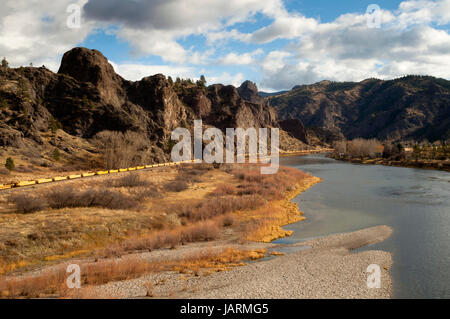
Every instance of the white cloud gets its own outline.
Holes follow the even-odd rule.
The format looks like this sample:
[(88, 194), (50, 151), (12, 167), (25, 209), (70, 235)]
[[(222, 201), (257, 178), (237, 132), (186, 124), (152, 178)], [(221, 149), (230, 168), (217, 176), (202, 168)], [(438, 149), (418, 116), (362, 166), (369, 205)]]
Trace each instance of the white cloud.
[(194, 81), (199, 79), (201, 74), (204, 74), (209, 84), (220, 83), (226, 85), (230, 85), (238, 86), (245, 81), (245, 76), (241, 73), (231, 74), (228, 72), (224, 72), (219, 74), (206, 71), (208, 70), (199, 70), (193, 67), (188, 67), (165, 65), (149, 65), (130, 63), (116, 63), (112, 61), (108, 62), (113, 66), (114, 70), (126, 80), (135, 81), (141, 80), (144, 77), (151, 76), (160, 73), (166, 76), (171, 76), (174, 80), (178, 77), (186, 79), (193, 79)]
[(284, 51), (280, 51), (274, 50), (276, 51), (271, 51), (265, 58), (261, 64), (264, 71), (271, 72), (276, 72), (283, 68), (285, 64), (285, 59), (290, 56), (291, 56), (291, 53)]
[(229, 84), (233, 85), (237, 87), (241, 85), (246, 79), (244, 75), (245, 74), (239, 73), (235, 74), (231, 74), (227, 72), (223, 72), (223, 73), (216, 75), (217, 74), (207, 75), (206, 78), (209, 84), (218, 83), (219, 83), (227, 85)]
[(110, 61), (109, 62), (117, 73), (127, 80), (133, 81), (137, 81), (142, 79), (142, 78), (160, 73), (166, 76), (171, 76), (174, 80), (176, 77), (185, 78), (197, 78), (198, 76), (196, 73), (194, 68), (188, 67), (175, 66), (165, 65), (150, 65), (127, 63), (117, 63)]
[(220, 64), (227, 65), (249, 65), (255, 62), (255, 57), (260, 55), (264, 53), (265, 52), (261, 49), (254, 50), (256, 51), (240, 54), (239, 54), (232, 52), (222, 58), (219, 58), (218, 61)]
[[(450, 24), (450, 0), (414, 0), (402, 2), (396, 11), (382, 10), (382, 26), (379, 30), (367, 28), (367, 16), (363, 13), (346, 13), (328, 24), (286, 9), (282, 0), (155, 0), (151, 1), (135, 0), (131, 1), (113, 0), (61, 0), (57, 1), (17, 0), (3, 0), (0, 15), (0, 58), (5, 55), (12, 66), (27, 65), (32, 62), (36, 65), (44, 64), (56, 72), (62, 54), (82, 41), (97, 28), (105, 30), (130, 44), (132, 56), (147, 55), (158, 55), (167, 65), (153, 66), (129, 63), (118, 63), (115, 68), (126, 78), (135, 79), (155, 73), (194, 78), (200, 76), (196, 67), (202, 66), (210, 84), (214, 81), (237, 84), (245, 80), (245, 68), (237, 74), (226, 72), (219, 73), (213, 67), (235, 65), (259, 67), (262, 87), (277, 89), (289, 88), (294, 85), (329, 79), (342, 81), (359, 80), (369, 77), (390, 78), (408, 74), (427, 74), (450, 79), (450, 36), (448, 30), (435, 27)], [(219, 47), (240, 42), (249, 44), (257, 48), (278, 39), (286, 39), (289, 45), (273, 49), (264, 56), (261, 49), (238, 54), (231, 45), (225, 49), (229, 54), (218, 55)], [(69, 29), (66, 25), (68, 5), (74, 3), (83, 4), (86, 17), (80, 29)], [(245, 23), (258, 18), (257, 13), (269, 18), (270, 23), (251, 33), (243, 33), (238, 23)], [(193, 35), (205, 37), (206, 47), (188, 47), (179, 41)]]
[(313, 31), (318, 26), (318, 22), (314, 19), (295, 14), (291, 14), (284, 12), (279, 15), (275, 17), (275, 21), (270, 25), (262, 28), (253, 33), (250, 39), (250, 41), (257, 43), (265, 43), (273, 41), (279, 38), (292, 39), (300, 36), (306, 33)]
[[(290, 88), (294, 85), (312, 83), (326, 79), (340, 81), (358, 81), (371, 77), (388, 79), (410, 74), (423, 74), (446, 78), (450, 78), (450, 36), (447, 31), (434, 28), (429, 22), (446, 21), (449, 10), (443, 11), (449, 4), (450, 0), (441, 1), (421, 1), (403, 2), (396, 12), (382, 11), (382, 27), (378, 29), (367, 28), (367, 14), (344, 14), (331, 23), (319, 23), (313, 28), (297, 34), (296, 42), (287, 46), (282, 52), (288, 52), (292, 55), (286, 60), (287, 54), (282, 55), (277, 51), (269, 53), (261, 66), (263, 74), (262, 86), (272, 88), (276, 90)], [(291, 38), (293, 33), (289, 28), (285, 33), (280, 29), (272, 28), (281, 31), (272, 33), (269, 39), (278, 38)], [(291, 17), (299, 23), (304, 23), (303, 17)], [(276, 19), (272, 25), (277, 25)], [(266, 31), (270, 26), (261, 30)]]
[(197, 63), (200, 52), (190, 52), (178, 44), (178, 40), (190, 35), (207, 35), (211, 32), (219, 32), (218, 37), (225, 27), (233, 25), (239, 22), (245, 22), (257, 12), (265, 12), (268, 7), (273, 8), (283, 7), (281, 0), (269, 0), (263, 2), (259, 0), (172, 0), (138, 1), (130, 2), (119, 0), (89, 0), (84, 9), (87, 17), (94, 21), (101, 21), (106, 23), (119, 24), (118, 36), (133, 45), (136, 54), (147, 55), (159, 55), (166, 61), (178, 63)]
[(450, 23), (450, 0), (427, 1), (423, 0), (414, 0), (410, 1), (405, 1), (399, 4), (399, 10), (400, 13), (398, 17), (402, 24), (406, 26), (406, 25), (427, 23), (435, 22), (442, 25)]
[(78, 4), (81, 6), (88, 0), (72, 0), (46, 1), (8, 0), (2, 2), (2, 9), (0, 13), (0, 54), (6, 56), (12, 66), (28, 65), (31, 61), (36, 66), (44, 64), (56, 72), (59, 65), (58, 57), (84, 39), (92, 29), (93, 25), (92, 23), (83, 22), (80, 29), (69, 29), (66, 23), (69, 15), (66, 11), (69, 4)]

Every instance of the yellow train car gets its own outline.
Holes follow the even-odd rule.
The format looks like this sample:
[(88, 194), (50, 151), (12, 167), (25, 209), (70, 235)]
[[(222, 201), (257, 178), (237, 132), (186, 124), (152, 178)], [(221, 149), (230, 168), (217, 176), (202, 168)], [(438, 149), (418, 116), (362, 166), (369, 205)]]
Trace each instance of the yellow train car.
[(36, 184), (36, 181), (22, 181), (15, 184), (16, 187), (20, 187), (34, 185)]
[(48, 183), (53, 182), (53, 179), (51, 178), (45, 178), (41, 179), (37, 179), (36, 182), (38, 184)]
[(83, 176), (81, 177), (86, 177), (95, 176), (96, 173), (94, 172), (86, 172), (88, 173), (84, 173), (80, 174)]

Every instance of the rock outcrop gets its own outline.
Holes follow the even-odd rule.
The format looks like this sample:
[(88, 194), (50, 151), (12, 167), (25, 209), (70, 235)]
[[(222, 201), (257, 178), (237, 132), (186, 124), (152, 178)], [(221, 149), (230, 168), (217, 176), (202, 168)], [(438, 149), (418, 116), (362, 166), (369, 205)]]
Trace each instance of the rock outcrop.
[(306, 129), (303, 124), (301, 120), (297, 119), (288, 119), (279, 122), (280, 126), (283, 130), (287, 132), (293, 137), (301, 141), (306, 144), (310, 143)]
[(25, 140), (31, 145), (47, 145), (51, 141), (56, 130), (61, 129), (74, 137), (88, 141), (102, 131), (136, 132), (151, 145), (156, 160), (167, 160), (170, 149), (170, 134), (175, 127), (192, 127), (194, 119), (202, 119), (206, 125), (218, 127), (223, 129), (229, 127), (278, 127), (276, 111), (258, 95), (256, 85), (247, 81), (239, 88), (217, 84), (206, 87), (201, 83), (194, 83), (189, 80), (181, 80), (174, 83), (160, 73), (135, 82), (127, 81), (117, 74), (112, 66), (100, 51), (83, 48), (75, 48), (64, 54), (58, 73), (54, 73), (44, 67), (39, 68), (29, 67), (4, 70), (0, 70), (0, 147), (20, 147)]
[(332, 140), (344, 137), (349, 138), (354, 138), (358, 137), (397, 140), (414, 139), (419, 140), (427, 139), (431, 141), (450, 139), (450, 81), (427, 76), (408, 76), (403, 78), (387, 81), (369, 79), (358, 83), (350, 82), (336, 82), (324, 81), (311, 85), (296, 86), (291, 91), (267, 98), (272, 106), (276, 108), (281, 120), (290, 119), (301, 119), (307, 128), (312, 130), (313, 134)]

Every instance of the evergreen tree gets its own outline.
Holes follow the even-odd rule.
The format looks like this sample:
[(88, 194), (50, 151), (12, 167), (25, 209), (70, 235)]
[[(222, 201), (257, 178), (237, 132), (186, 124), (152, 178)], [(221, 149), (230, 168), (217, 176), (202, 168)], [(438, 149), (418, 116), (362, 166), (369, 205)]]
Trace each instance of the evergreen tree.
[(8, 157), (6, 160), (5, 167), (9, 170), (11, 171), (14, 170), (15, 166), (14, 161), (11, 157)]
[(4, 57), (1, 63), (2, 69), (7, 70), (9, 66), (9, 64), (5, 57)]
[(200, 80), (203, 84), (205, 86), (207, 82), (205, 77), (206, 76), (202, 75), (200, 76)]
[(59, 149), (55, 148), (53, 152), (53, 157), (55, 161), (59, 161), (60, 157), (60, 153)]
[(200, 78), (201, 79), (197, 81), (196, 84), (200, 87), (206, 87), (206, 80), (204, 75), (201, 75)]

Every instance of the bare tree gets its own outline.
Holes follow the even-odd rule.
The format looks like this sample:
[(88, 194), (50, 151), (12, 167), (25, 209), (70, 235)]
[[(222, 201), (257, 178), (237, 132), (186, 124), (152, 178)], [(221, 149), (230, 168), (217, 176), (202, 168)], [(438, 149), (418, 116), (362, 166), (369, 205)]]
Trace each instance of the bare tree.
[(114, 169), (147, 163), (149, 160), (150, 155), (149, 148), (150, 144), (147, 138), (141, 134), (131, 131), (127, 131), (124, 133), (117, 131), (103, 131), (96, 134), (93, 141), (102, 149), (106, 169)]
[(343, 140), (341, 141), (336, 141), (333, 146), (335, 154), (341, 157), (342, 156), (347, 154), (347, 141)]
[(351, 157), (359, 157), (362, 159), (365, 157), (375, 157), (377, 153), (381, 153), (383, 148), (382, 144), (378, 140), (374, 139), (369, 139), (369, 140), (358, 138), (351, 141), (348, 141), (347, 144), (346, 154)]

